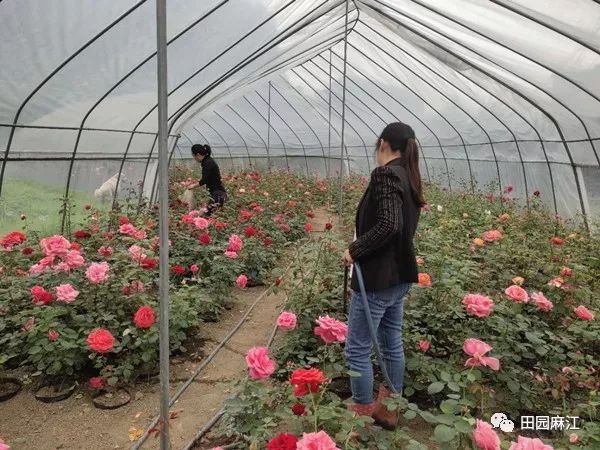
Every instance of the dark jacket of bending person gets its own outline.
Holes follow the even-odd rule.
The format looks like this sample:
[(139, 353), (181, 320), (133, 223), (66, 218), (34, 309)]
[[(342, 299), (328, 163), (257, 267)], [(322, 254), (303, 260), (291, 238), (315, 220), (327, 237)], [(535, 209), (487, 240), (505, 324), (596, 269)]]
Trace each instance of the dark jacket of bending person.
[(222, 207), (224, 203), (228, 200), (227, 194), (222, 182), (219, 167), (215, 160), (211, 156), (211, 149), (209, 145), (205, 145), (195, 144), (191, 149), (194, 159), (201, 164), (202, 170), (202, 177), (199, 181), (199, 186), (206, 186), (212, 199), (207, 208), (207, 212), (205, 215), (210, 216), (217, 208)]

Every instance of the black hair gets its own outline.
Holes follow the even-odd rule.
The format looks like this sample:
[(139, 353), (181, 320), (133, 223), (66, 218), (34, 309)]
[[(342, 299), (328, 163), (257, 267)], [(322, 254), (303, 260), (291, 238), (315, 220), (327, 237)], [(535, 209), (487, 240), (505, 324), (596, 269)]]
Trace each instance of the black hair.
[(193, 155), (197, 155), (210, 156), (211, 154), (211, 149), (209, 145), (196, 144), (191, 147), (191, 151)]
[(410, 184), (415, 194), (415, 198), (420, 207), (427, 203), (423, 195), (422, 183), (419, 165), (419, 152), (414, 131), (409, 125), (399, 122), (395, 122), (387, 125), (381, 134), (379, 139), (388, 142), (393, 152), (399, 152), (402, 156), (401, 164), (407, 171)]

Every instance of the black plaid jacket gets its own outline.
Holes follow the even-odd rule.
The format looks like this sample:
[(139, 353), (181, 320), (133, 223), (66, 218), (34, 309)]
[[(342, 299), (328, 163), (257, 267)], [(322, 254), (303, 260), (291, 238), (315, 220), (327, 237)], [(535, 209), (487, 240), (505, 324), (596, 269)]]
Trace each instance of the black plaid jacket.
[[(400, 164), (400, 159), (394, 159), (384, 166), (378, 167), (372, 172), (370, 182), (359, 204), (356, 216), (356, 240), (348, 247), (352, 258), (360, 263), (367, 291), (378, 291), (406, 282), (418, 282), (418, 270), (413, 241), (420, 214), (414, 194), (409, 182), (407, 172)], [(351, 288), (356, 291), (359, 289), (355, 271), (352, 273)]]

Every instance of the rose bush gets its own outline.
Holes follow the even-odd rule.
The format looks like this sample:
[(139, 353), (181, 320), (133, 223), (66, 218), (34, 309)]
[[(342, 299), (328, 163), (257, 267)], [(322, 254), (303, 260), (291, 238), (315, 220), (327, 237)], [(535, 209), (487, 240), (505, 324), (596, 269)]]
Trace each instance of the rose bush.
[[(600, 446), (600, 427), (597, 422), (600, 355), (598, 348), (600, 329), (596, 314), (600, 307), (600, 286), (598, 280), (600, 240), (575, 224), (556, 219), (541, 207), (538, 193), (525, 211), (513, 200), (489, 195), (454, 193), (428, 185), (429, 208), (424, 208), (416, 239), (419, 266), (421, 287), (412, 289), (405, 304), (403, 337), (406, 359), (404, 399), (389, 403), (399, 407), (405, 424), (395, 433), (379, 432), (377, 427), (364, 428), (370, 420), (349, 416), (339, 398), (348, 397), (347, 379), (341, 339), (315, 335), (315, 321), (327, 316), (343, 322), (347, 319), (341, 289), (343, 274), (338, 258), (352, 236), (339, 228), (303, 247), (294, 266), (295, 279), (282, 282), (288, 299), (285, 309), (296, 314), (296, 328), (281, 334), (272, 353), (278, 367), (266, 387), (250, 380), (241, 384), (241, 400), (232, 401), (227, 414), (226, 429), (259, 443), (268, 441), (280, 431), (293, 433), (299, 439), (303, 433), (326, 432), (340, 448), (425, 448), (410, 438), (412, 420), (418, 417), (430, 424), (432, 440), (441, 448), (595, 448)], [(554, 430), (535, 433), (520, 429), (520, 416), (579, 416), (580, 431)], [(344, 184), (344, 223), (353, 223), (353, 214), (366, 182), (353, 177)], [(514, 421), (517, 434), (494, 429), (487, 423), (496, 411), (502, 411)], [(296, 375), (318, 370), (325, 379), (314, 392), (302, 385)], [(265, 405), (261, 395), (269, 395), (272, 400)]]
[[(135, 199), (128, 199), (111, 212), (83, 207), (85, 220), (73, 227), (77, 230), (71, 235), (38, 236), (33, 230), (15, 231), (0, 237), (0, 361), (8, 369), (21, 365), (29, 368), (31, 373), (59, 378), (101, 377), (107, 385), (133, 380), (140, 374), (153, 374), (158, 368), (158, 229), (157, 208), (141, 208)], [(231, 200), (211, 218), (202, 218), (199, 210), (191, 211), (177, 200), (182, 188), (179, 181), (191, 177), (191, 170), (176, 165), (171, 175), (173, 181), (170, 191), (170, 243), (171, 284), (170, 340), (172, 353), (185, 351), (184, 342), (201, 320), (217, 320), (237, 285), (242, 288), (263, 283), (270, 277), (278, 257), (287, 244), (309, 236), (305, 230), (306, 213), (323, 202), (316, 180), (275, 172), (266, 176), (251, 172), (241, 172), (224, 176)], [(203, 191), (197, 191), (201, 205), (207, 198)]]

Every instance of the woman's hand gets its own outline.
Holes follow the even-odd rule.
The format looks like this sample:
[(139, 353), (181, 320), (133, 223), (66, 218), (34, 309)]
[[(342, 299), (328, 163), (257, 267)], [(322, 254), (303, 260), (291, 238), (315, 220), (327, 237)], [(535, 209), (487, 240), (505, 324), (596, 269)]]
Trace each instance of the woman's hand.
[(346, 249), (344, 253), (342, 258), (342, 262), (345, 266), (349, 267), (350, 266), (355, 262), (350, 254), (349, 249)]

